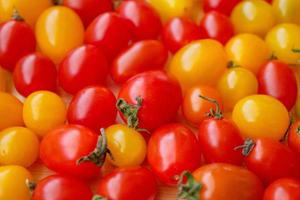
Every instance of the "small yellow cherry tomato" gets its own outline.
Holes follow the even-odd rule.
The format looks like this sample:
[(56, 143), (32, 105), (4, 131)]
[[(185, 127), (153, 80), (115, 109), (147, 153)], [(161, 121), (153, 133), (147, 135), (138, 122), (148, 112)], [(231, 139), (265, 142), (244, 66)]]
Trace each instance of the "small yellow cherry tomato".
[(204, 40), (199, 40), (191, 43), (187, 45), (178, 51), (174, 56), (168, 68), (168, 72), (172, 75), (177, 78), (180, 83), (183, 90), (190, 88), (197, 85), (207, 85), (214, 86), (218, 80), (223, 73), (226, 69), (227, 61), (227, 57), (224, 49), (222, 45), (218, 42), (214, 40), (208, 39)]
[(66, 7), (60, 6), (54, 6), (44, 11), (40, 16), (36, 24), (36, 36), (38, 44), (42, 52), (46, 55), (50, 57), (53, 61), (57, 63), (72, 49), (82, 44), (84, 39), (84, 28), (80, 18), (74, 11)]
[(24, 103), (23, 114), (24, 121), (26, 126), (35, 132), (38, 136), (42, 137), (49, 131), (65, 123), (66, 117), (66, 107), (62, 99), (56, 94), (52, 92), (46, 91), (37, 91), (28, 96)]
[(13, 0), (0, 0), (0, 23), (10, 20), (12, 18), (13, 8), (14, 10), (14, 5)]
[(21, 127), (11, 127), (0, 132), (0, 164), (5, 165), (19, 165), (24, 167), (28, 167), (34, 163), (38, 157), (39, 153), (39, 141), (36, 135), (32, 131), (27, 128)]
[(250, 71), (244, 68), (239, 67), (235, 67), (230, 69), (224, 73), (220, 80), (218, 84), (218, 89), (221, 95), (222, 101), (223, 99), (224, 109), (226, 111), (231, 111), (237, 102), (241, 99), (247, 96), (252, 95), (257, 93), (258, 87), (258, 82), (255, 75)]
[(242, 99), (236, 104), (232, 113), (232, 118), (238, 127), (241, 133), (244, 137), (255, 138), (262, 138), (264, 137), (279, 140), (283, 137), (289, 125), (289, 115), (287, 110), (283, 104), (279, 101), (271, 96), (263, 95), (252, 95)]
[(300, 7), (300, 1), (298, 0), (273, 0), (272, 4), (278, 21), (282, 23), (283, 22), (287, 22), (300, 24), (300, 11), (299, 13)]
[(256, 74), (259, 70), (262, 64), (267, 61), (270, 57), (270, 52), (266, 43), (259, 37), (253, 34), (248, 34), (244, 33), (246, 34), (239, 34), (230, 39), (226, 45), (226, 51), (230, 61), (234, 62), (235, 64), (245, 68), (251, 71)]
[(266, 37), (266, 42), (273, 54), (279, 59), (287, 63), (292, 64), (299, 64), (300, 58), (300, 54), (299, 52), (295, 52), (292, 50), (299, 50), (300, 48), (300, 26), (290, 23), (282, 23), (284, 24), (279, 24), (269, 31), (269, 32)]
[(117, 124), (109, 127), (105, 130), (107, 139), (107, 145), (114, 159), (108, 159), (112, 164), (119, 167), (125, 167), (136, 166), (140, 165), (144, 161), (146, 154), (146, 143), (143, 137), (140, 133), (133, 129), (121, 124)]

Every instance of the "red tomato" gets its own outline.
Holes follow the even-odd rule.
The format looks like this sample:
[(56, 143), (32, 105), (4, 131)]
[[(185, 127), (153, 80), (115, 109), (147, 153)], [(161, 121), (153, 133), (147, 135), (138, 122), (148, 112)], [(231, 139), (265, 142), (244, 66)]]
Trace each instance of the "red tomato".
[(131, 127), (135, 128), (139, 127), (151, 131), (168, 122), (175, 118), (182, 101), (182, 95), (180, 86), (178, 81), (168, 76), (165, 72), (159, 71), (148, 71), (137, 75), (128, 80), (121, 88), (119, 95), (117, 105), (123, 120), (127, 119), (127, 124)]
[(47, 90), (55, 92), (57, 89), (57, 72), (55, 64), (47, 57), (39, 53), (34, 53), (26, 56), (19, 60), (14, 70), (13, 77), (14, 83), (17, 90), (22, 96), (27, 96), (33, 92), (40, 90)]
[(284, 178), (283, 179), (279, 179), (275, 181), (266, 188), (264, 195), (263, 200), (296, 200), (300, 199), (300, 180), (296, 179), (292, 179)]
[(161, 42), (154, 40), (144, 40), (134, 44), (125, 51), (118, 56), (114, 61), (112, 65), (112, 77), (116, 83), (120, 83), (124, 82), (133, 76), (144, 71), (155, 70), (163, 69), (168, 57), (168, 52)]
[(67, 177), (60, 175), (51, 175), (39, 181), (35, 187), (35, 188), (32, 195), (32, 200), (59, 200), (57, 199), (66, 200), (72, 200), (76, 199), (85, 200), (91, 200), (93, 195), (91, 190), (90, 189), (85, 183), (80, 181), (73, 178)]
[(293, 123), (289, 130), (288, 135), (288, 143), (289, 147), (299, 154), (300, 156), (300, 120), (297, 120), (297, 121)]
[(68, 111), (67, 117), (69, 123), (83, 125), (94, 130), (98, 131), (102, 128), (104, 128), (114, 123), (116, 119), (117, 110), (115, 104), (116, 106), (116, 99), (113, 93), (108, 89), (104, 87), (96, 86), (91, 86), (83, 89), (76, 94), (73, 98), (69, 106)]
[(123, 1), (118, 9), (118, 13), (123, 17), (128, 19), (132, 21), (136, 27), (134, 32), (135, 34), (136, 39), (140, 40), (149, 39), (156, 39), (159, 35), (161, 31), (162, 27), (161, 21), (159, 16), (153, 8), (144, 2), (131, 0), (129, 1)]
[(193, 171), (199, 167), (201, 163), (201, 154), (199, 142), (193, 132), (182, 124), (169, 124), (163, 126), (159, 128), (152, 134), (148, 144), (148, 153), (147, 155), (149, 164), (154, 172), (164, 184), (172, 185), (176, 185), (178, 181), (178, 177), (184, 170)]
[(109, 70), (108, 63), (103, 53), (96, 47), (92, 45), (84, 45), (73, 50), (64, 58), (60, 65), (59, 70), (59, 82), (62, 88), (69, 93), (74, 94), (85, 87), (96, 84), (101, 84), (105, 83)]
[(243, 0), (204, 0), (203, 3), (203, 7), (205, 12), (208, 12), (213, 10), (216, 11), (220, 12), (227, 15), (230, 15), (232, 10), (235, 6), (236, 5)]
[(116, 169), (112, 172), (101, 179), (96, 189), (96, 193), (100, 195), (105, 198), (107, 198), (110, 200), (154, 200), (158, 191), (157, 190), (157, 184), (154, 175), (147, 169), (143, 167), (134, 167), (130, 168), (122, 168)]
[(163, 28), (162, 37), (162, 39), (166, 47), (173, 53), (174, 53), (182, 47), (194, 40), (200, 39), (201, 37), (200, 30), (198, 26), (192, 21), (186, 18), (175, 17), (168, 21)]
[(259, 89), (259, 93), (268, 95), (272, 96), (280, 101), (285, 105), (288, 110), (291, 110), (295, 104), (297, 97), (297, 82), (292, 70), (289, 67), (289, 66), (281, 61), (274, 60), (268, 62), (261, 67), (258, 76)]
[(33, 30), (31, 28), (28, 24), (22, 21), (12, 20), (1, 24), (0, 27), (0, 66), (10, 71), (13, 71), (18, 60), (24, 56), (35, 51), (36, 46), (36, 42)]
[(98, 16), (88, 27), (86, 31), (85, 38), (86, 43), (93, 44), (102, 49), (105, 54), (110, 61), (121, 51), (127, 48), (129, 44), (133, 37), (134, 26), (131, 21), (122, 17), (115, 13), (109, 12), (110, 13), (105, 13)]
[(204, 38), (209, 38), (217, 40), (223, 44), (227, 44), (226, 43), (234, 34), (234, 28), (228, 16), (225, 15), (216, 11), (212, 11), (205, 14), (200, 23), (200, 27), (201, 37)]

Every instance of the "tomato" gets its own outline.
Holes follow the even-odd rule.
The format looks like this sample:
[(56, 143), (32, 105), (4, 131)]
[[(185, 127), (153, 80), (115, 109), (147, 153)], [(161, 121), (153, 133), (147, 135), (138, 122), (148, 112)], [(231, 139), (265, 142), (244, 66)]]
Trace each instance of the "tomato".
[[(133, 38), (134, 31), (134, 27), (133, 23), (129, 20), (122, 17), (115, 13), (110, 12), (106, 13), (100, 15), (95, 19), (93, 21), (88, 27), (85, 34), (85, 39), (86, 43), (95, 45), (103, 50), (109, 61), (110, 61), (120, 52), (128, 47), (129, 43)], [(123, 35), (120, 37), (120, 33)]]
[(17, 90), (22, 96), (27, 96), (36, 91), (41, 90), (47, 90), (55, 92), (57, 89), (57, 72), (55, 64), (47, 57), (39, 53), (34, 53), (23, 57), (18, 62), (14, 70), (13, 77), (14, 83)]
[(298, 119), (297, 121), (293, 123), (289, 129), (288, 134), (288, 146), (296, 152), (300, 154), (300, 122)]
[(200, 39), (200, 31), (197, 25), (191, 20), (187, 18), (181, 17), (174, 17), (169, 20), (164, 26), (162, 32), (162, 40), (167, 48), (173, 53), (177, 51), (182, 47), (194, 40)]
[(188, 170), (192, 171), (196, 169), (200, 166), (201, 162), (201, 155), (200, 146), (198, 141), (196, 137), (190, 129), (181, 124), (168, 124), (160, 127), (152, 134), (148, 144), (148, 155), (147, 153), (148, 162), (152, 169), (154, 173), (164, 184), (171, 185), (175, 185), (178, 181), (178, 177), (183, 171)]
[(230, 39), (226, 45), (226, 50), (229, 60), (233, 62), (234, 64), (235, 65), (240, 66), (249, 70), (256, 74), (259, 70), (262, 64), (264, 64), (270, 57), (270, 52), (267, 45), (262, 39), (255, 35), (246, 33), (244, 34), (239, 34)]
[(128, 1), (123, 1), (118, 9), (118, 13), (123, 17), (128, 19), (132, 21), (136, 27), (134, 33), (135, 37), (140, 40), (151, 39), (156, 39), (159, 35), (161, 31), (162, 27), (162, 24), (160, 20), (159, 16), (153, 8), (147, 4), (143, 2), (133, 1), (135, 0), (132, 0)]
[(266, 37), (266, 42), (275, 57), (276, 57), (280, 60), (289, 64), (299, 64), (300, 57), (300, 53), (294, 51), (300, 49), (300, 40), (299, 36), (300, 32), (300, 26), (290, 23), (282, 23), (284, 24), (279, 24), (277, 25), (269, 31)]
[(55, 200), (59, 198), (59, 199), (70, 200), (78, 199), (83, 200), (91, 200), (93, 195), (92, 191), (90, 189), (85, 183), (80, 181), (73, 178), (67, 177), (60, 175), (52, 175), (47, 177), (46, 177), (39, 181), (36, 185), (32, 195), (32, 200)]
[(272, 5), (276, 15), (279, 22), (288, 22), (300, 24), (300, 15), (299, 11), (300, 7), (300, 2), (297, 0), (273, 0), (273, 1)]
[(288, 178), (283, 178), (275, 181), (266, 188), (264, 195), (263, 200), (283, 200), (281, 199), (293, 200), (300, 199), (300, 180), (296, 179)]
[(118, 56), (113, 62), (111, 72), (113, 80), (118, 83), (123, 83), (133, 76), (139, 73), (152, 70), (156, 70), (163, 69), (166, 62), (168, 58), (168, 52), (162, 43), (158, 41), (154, 40), (144, 40), (134, 44), (125, 51)]
[(255, 75), (250, 71), (244, 68), (240, 67), (234, 67), (230, 69), (229, 69), (223, 74), (218, 83), (218, 89), (221, 95), (224, 106), (224, 110), (227, 111), (232, 111), (236, 103), (241, 99), (250, 95), (256, 94), (258, 90), (258, 82)]
[(227, 56), (223, 47), (219, 42), (209, 39), (192, 42), (181, 49), (176, 53), (172, 59), (168, 68), (169, 73), (178, 79), (184, 91), (185, 90), (198, 84), (209, 85), (215, 85), (217, 80), (221, 77), (226, 68), (227, 62)]
[(234, 30), (233, 25), (229, 18), (225, 15), (221, 13), (214, 11), (212, 11), (205, 14), (200, 23), (200, 27), (201, 35), (202, 38), (209, 38), (217, 40), (223, 44), (227, 44), (226, 43), (234, 34)]
[(36, 42), (35, 37), (33, 31), (30, 26), (26, 23), (22, 21), (11, 20), (4, 23), (0, 24), (0, 64), (5, 70), (13, 71), (18, 60), (25, 55), (35, 51), (36, 46)]
[(83, 89), (76, 94), (73, 98), (69, 106), (68, 111), (68, 122), (72, 124), (76, 124), (83, 125), (94, 130), (99, 131), (100, 128), (106, 127), (114, 123), (116, 119), (117, 110), (115, 106), (116, 104), (116, 99), (113, 93), (108, 89), (104, 87), (96, 86), (91, 86)]
[(4, 92), (0, 92), (0, 100), (1, 98), (0, 105), (0, 116), (3, 116), (1, 117), (0, 118), (0, 130), (1, 130), (14, 126), (21, 126), (25, 123), (23, 122), (22, 113), (23, 105), (17, 98), (10, 94)]
[(216, 109), (215, 104), (212, 103), (202, 99), (198, 96), (200, 95), (212, 98), (217, 100), (222, 108), (223, 107), (220, 93), (214, 88), (213, 87), (205, 86), (195, 86), (186, 91), (186, 92), (183, 99), (182, 108), (183, 114), (186, 119), (194, 125), (199, 125), (205, 118), (210, 109)]
[(52, 59), (55, 63), (59, 63), (64, 56), (71, 50), (76, 47), (80, 46), (83, 42), (84, 36), (84, 28), (80, 19), (76, 13), (72, 10), (66, 7), (62, 6), (55, 6), (49, 8), (42, 13), (38, 19), (35, 28), (35, 32), (39, 47), (44, 54)]
[(123, 120), (127, 120), (128, 127), (147, 129), (149, 132), (168, 122), (174, 119), (181, 104), (182, 100), (182, 95), (179, 83), (174, 79), (169, 76), (165, 73), (161, 71), (151, 71), (147, 72), (141, 73), (133, 77), (129, 80), (121, 87), (118, 98), (117, 106), (123, 119)]
[(244, 137), (257, 138), (261, 138), (265, 137), (267, 138), (271, 138), (275, 140), (280, 140), (284, 135), (289, 125), (289, 115), (287, 110), (283, 104), (275, 98), (265, 95), (252, 95), (242, 99), (238, 101), (233, 110), (232, 114), (232, 118), (239, 128), (239, 129)]
[(86, 28), (98, 15), (99, 15), (105, 12), (114, 10), (113, 9), (113, 5), (111, 0), (63, 0), (61, 5), (63, 5), (70, 8), (76, 12), (80, 17)]
[(13, 0), (0, 0), (0, 23), (5, 22), (11, 19), (14, 8), (14, 4)]
[(158, 192), (157, 185), (155, 178), (151, 172), (147, 169), (143, 167), (134, 167), (130, 168), (122, 168), (116, 169), (112, 172), (102, 178), (96, 188), (96, 193), (102, 196), (111, 200), (154, 200)]
[(0, 91), (5, 92), (8, 86), (8, 80), (7, 78), (8, 72), (2, 68), (1, 67), (0, 65)]
[(52, 92), (46, 91), (37, 91), (28, 96), (24, 103), (23, 112), (23, 118), (26, 126), (35, 132), (39, 137), (43, 137), (47, 132), (65, 123), (66, 115), (66, 107), (63, 101), (59, 96)]
[(76, 94), (80, 90), (87, 86), (98, 84), (105, 84), (108, 73), (108, 63), (102, 51), (101, 51), (96, 47), (92, 45), (84, 45), (74, 49), (64, 58), (60, 64), (59, 69), (59, 83), (62, 88), (69, 93)]
[(241, 0), (204, 0), (203, 3), (203, 8), (205, 12), (213, 11), (217, 11), (227, 15), (231, 15), (230, 14), (232, 10)]

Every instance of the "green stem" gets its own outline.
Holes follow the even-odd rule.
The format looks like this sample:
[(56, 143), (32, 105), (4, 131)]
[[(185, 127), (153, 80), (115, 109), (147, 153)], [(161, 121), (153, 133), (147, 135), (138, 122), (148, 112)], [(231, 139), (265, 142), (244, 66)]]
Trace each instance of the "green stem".
[(248, 156), (255, 146), (255, 142), (251, 139), (249, 138), (245, 140), (243, 145), (238, 146), (233, 149), (236, 150), (242, 149), (242, 155), (244, 156)]
[(213, 117), (217, 119), (222, 119), (223, 117), (223, 115), (219, 104), (217, 100), (212, 98), (201, 95), (199, 95), (199, 97), (205, 100), (211, 102), (209, 103), (213, 103), (216, 107), (215, 111), (213, 108), (211, 108), (209, 114), (208, 112), (208, 116)]
[[(178, 185), (178, 190), (176, 200), (184, 199), (187, 200), (199, 200), (200, 196), (200, 191), (203, 185), (196, 181), (191, 173), (187, 171), (185, 171), (181, 174)], [(184, 183), (184, 182), (186, 178), (186, 183)]]
[(52, 0), (53, 4), (56, 5), (62, 5), (63, 0)]
[(30, 192), (33, 192), (34, 191), (36, 187), (36, 183), (32, 181), (31, 181), (28, 179), (25, 180), (26, 185)]
[(13, 13), (11, 18), (14, 20), (19, 21), (24, 21), (24, 19), (19, 13), (15, 7), (13, 10)]
[(99, 195), (94, 195), (92, 199), (93, 200), (108, 200), (108, 199)]

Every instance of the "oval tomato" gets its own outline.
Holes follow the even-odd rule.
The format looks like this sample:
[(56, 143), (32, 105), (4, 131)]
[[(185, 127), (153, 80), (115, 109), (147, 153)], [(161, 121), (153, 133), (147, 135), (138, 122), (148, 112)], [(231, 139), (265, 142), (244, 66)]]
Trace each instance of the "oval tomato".
[(288, 134), (288, 146), (293, 149), (293, 150), (299, 154), (300, 154), (300, 122), (298, 119), (297, 121), (293, 123), (289, 129)]
[(217, 11), (223, 13), (227, 15), (230, 15), (232, 10), (241, 0), (204, 0), (203, 3), (203, 7), (205, 12), (213, 11)]
[(282, 178), (284, 179), (279, 179), (275, 181), (266, 188), (264, 195), (263, 200), (281, 200), (286, 199), (293, 200), (300, 199), (300, 180), (296, 179), (288, 178)]

